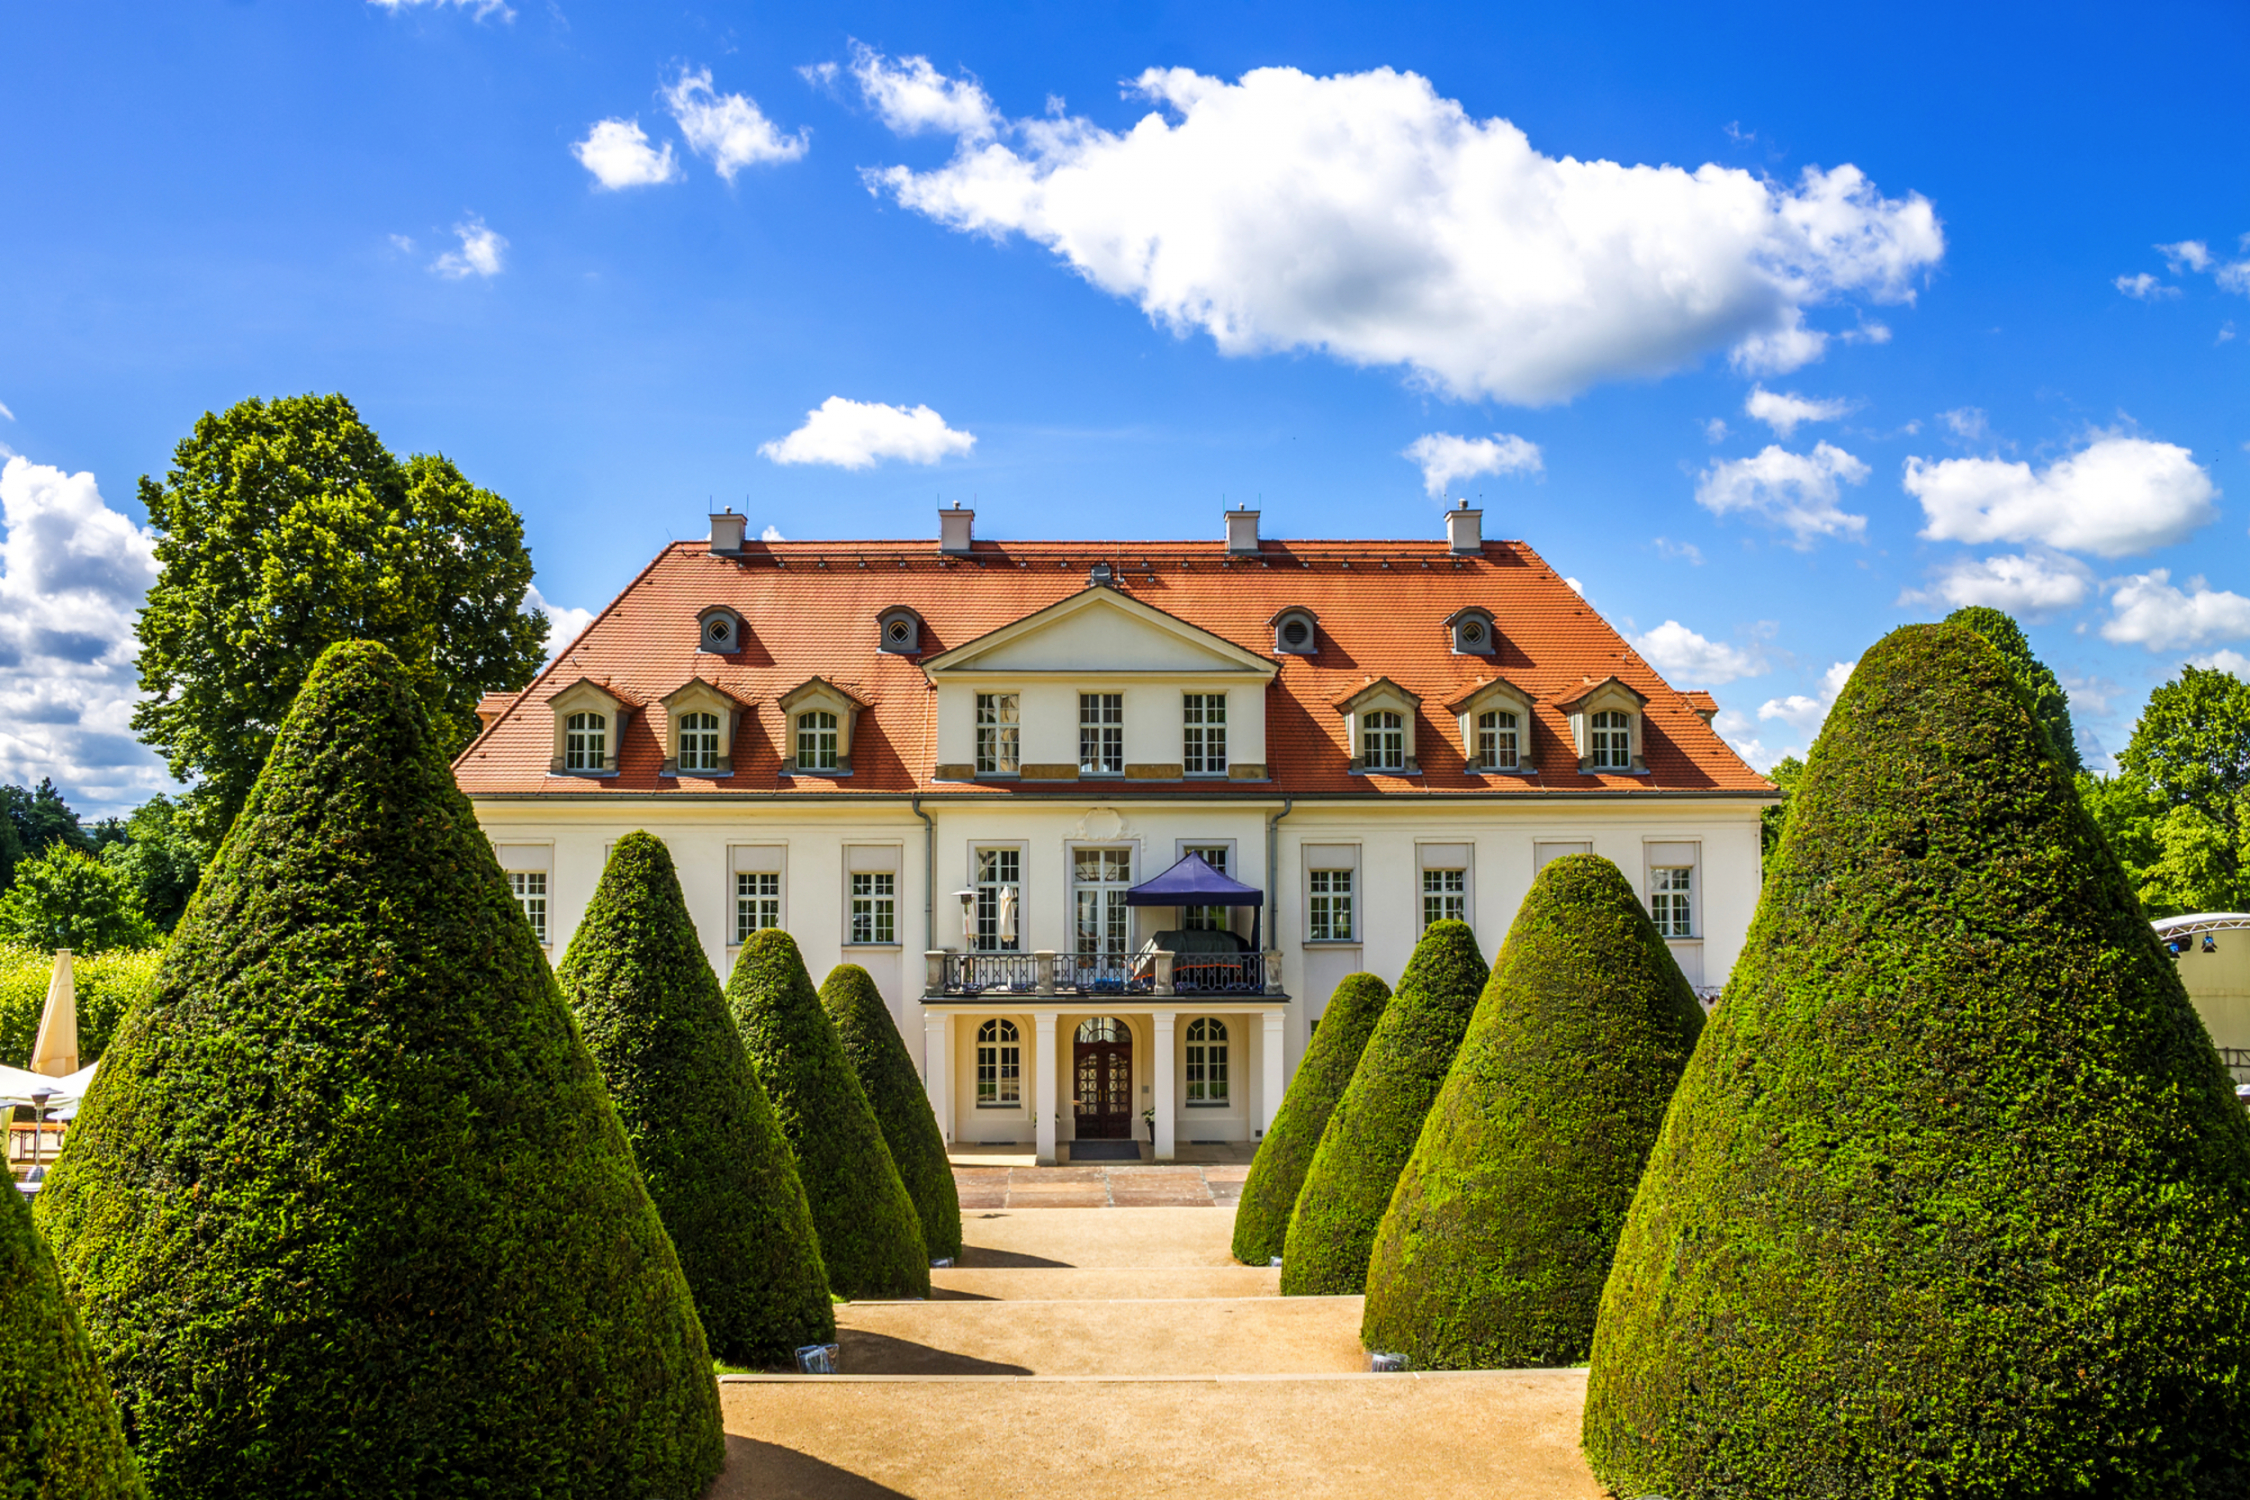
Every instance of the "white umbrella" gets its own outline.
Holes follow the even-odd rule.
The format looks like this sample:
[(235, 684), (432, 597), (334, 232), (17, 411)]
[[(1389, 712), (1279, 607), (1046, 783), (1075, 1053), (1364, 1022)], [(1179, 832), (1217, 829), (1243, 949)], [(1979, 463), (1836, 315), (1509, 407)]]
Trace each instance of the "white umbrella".
[(67, 948), (56, 950), (51, 979), (30, 1065), (34, 1073), (56, 1078), (75, 1072), (79, 1066), (78, 1020), (76, 1016), (72, 951)]
[(1002, 945), (1013, 944), (1017, 937), (1017, 895), (1014, 887), (1003, 887), (999, 898), (998, 932)]

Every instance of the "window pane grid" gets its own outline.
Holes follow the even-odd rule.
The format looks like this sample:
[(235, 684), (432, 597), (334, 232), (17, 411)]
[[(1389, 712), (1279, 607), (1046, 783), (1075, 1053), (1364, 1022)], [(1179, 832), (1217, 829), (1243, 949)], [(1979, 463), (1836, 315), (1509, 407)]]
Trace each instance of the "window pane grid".
[(1079, 693), (1078, 698), (1078, 774), (1082, 776), (1121, 776), (1125, 774), (1125, 695), (1121, 693)]
[(1476, 762), (1485, 769), (1515, 769), (1519, 763), (1519, 729), (1517, 716), (1511, 712), (1489, 711), (1477, 715)]
[(977, 1103), (979, 1107), (1006, 1107), (1021, 1103), (1020, 1039), (1017, 1027), (1008, 1021), (987, 1021), (979, 1029), (977, 1036)]
[(1651, 890), (1651, 916), (1661, 936), (1669, 938), (1686, 938), (1694, 936), (1691, 904), (1693, 867), (1658, 867), (1652, 871)]
[[(1184, 930), (1230, 931), (1232, 924), (1230, 908), (1220, 906), (1191, 906), (1182, 908), (1182, 926)], [(1183, 853), (1199, 855), (1212, 870), (1223, 875), (1228, 874), (1228, 845), (1200, 846), (1185, 846)]]
[[(1021, 926), (1021, 890), (1020, 879), (1021, 851), (1010, 848), (977, 850), (976, 905), (976, 950), (981, 951), (1015, 951), (1019, 945)], [(1019, 935), (1003, 938), (1002, 908), (1004, 894), (1012, 892)]]
[(1225, 1104), (1229, 1098), (1227, 1030), (1217, 1018), (1200, 1018), (1191, 1022), (1187, 1028), (1185, 1054), (1186, 1104)]
[(1467, 920), (1466, 897), (1466, 871), (1459, 869), (1425, 869), (1422, 873), (1424, 927), (1441, 920)]
[(1019, 700), (1016, 694), (978, 694), (976, 700), (976, 769), (978, 774), (1017, 774), (1020, 769), (1019, 745), (1020, 741)]
[(1631, 761), (1629, 715), (1618, 711), (1601, 711), (1591, 716), (1590, 727), (1591, 765), (1596, 769), (1629, 769)]
[(1185, 694), (1183, 698), (1183, 768), (1186, 774), (1223, 774), (1227, 769), (1225, 694)]
[(1394, 712), (1374, 711), (1361, 715), (1363, 764), (1368, 769), (1389, 770), (1403, 770), (1405, 763), (1405, 739), (1402, 715)]
[(736, 877), (736, 921), (735, 944), (740, 947), (756, 932), (780, 926), (780, 876), (775, 873), (738, 873)]
[(606, 716), (599, 713), (574, 713), (566, 718), (565, 767), (570, 770), (601, 770), (606, 768)]
[(709, 713), (689, 713), (681, 717), (678, 768), (684, 771), (715, 771), (718, 765), (719, 741), (717, 716)]
[(1348, 869), (1315, 870), (1308, 873), (1310, 894), (1308, 918), (1308, 941), (1350, 941), (1353, 935), (1352, 914), (1352, 889), (1354, 872)]
[(797, 716), (797, 737), (796, 764), (799, 770), (834, 770), (839, 768), (839, 739), (837, 714), (825, 711), (810, 711)]
[(895, 876), (890, 873), (864, 873), (851, 875), (850, 943), (888, 945), (895, 943)]
[(519, 904), (540, 945), (544, 946), (548, 943), (547, 922), (547, 875), (542, 872), (510, 872), (508, 876), (512, 892)]

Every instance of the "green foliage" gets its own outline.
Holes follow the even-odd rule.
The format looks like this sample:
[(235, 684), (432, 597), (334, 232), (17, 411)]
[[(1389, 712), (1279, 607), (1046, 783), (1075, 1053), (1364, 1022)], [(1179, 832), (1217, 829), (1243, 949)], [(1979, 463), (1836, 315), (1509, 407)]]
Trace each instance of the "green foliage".
[(684, 1278), (595, 1067), (402, 666), (381, 645), (351, 642), (327, 652), (279, 730), (273, 754), (166, 953), (154, 993), (128, 1014), (36, 1205), (68, 1289), (113, 1383), (141, 1468), (161, 1500), (268, 1500), (321, 1495), (687, 1498), (700, 1493), (723, 1464), (724, 1444), (709, 1353)]
[(786, 1364), (797, 1347), (834, 1339), (834, 1317), (806, 1196), (766, 1095), (750, 1066), (690, 917), (669, 851), (658, 838), (637, 831), (618, 841), (558, 971), (558, 979), (603, 1077), (687, 1280), (710, 1347), (720, 1360), (747, 1366)]
[(1686, 1070), (1624, 1229), (1598, 1320), (1583, 1433), (1594, 1471), (1619, 1494), (1841, 1500), (1845, 1497), (2235, 1497), (2250, 1491), (2250, 1125), (2174, 971), (2002, 660), (1979, 635), (1942, 624), (1897, 630), (1864, 655), (1815, 745), (1780, 854), (1770, 864), (1746, 948)]
[(1693, 992), (1626, 877), (1608, 860), (1589, 854), (1555, 859), (1541, 870), (1512, 924), (1464, 1039), (1382, 1221), (1368, 1271), (1362, 1341), (1370, 1348), (1403, 1353), (1414, 1370), (1575, 1364), (1586, 1359), (1610, 1262), (1640, 1175), (1704, 1019)]
[(378, 640), (399, 656), (442, 753), (456, 753), (475, 733), (474, 703), (486, 691), (522, 687), (540, 663), (546, 626), (520, 608), (533, 573), (520, 518), (503, 498), (471, 485), (450, 461), (431, 454), (396, 460), (343, 396), (251, 399), (198, 421), (161, 485), (142, 477), (139, 494), (154, 526), (161, 572), (138, 619), (140, 682), (150, 697), (136, 710), (132, 726), (165, 755), (176, 778), (200, 782), (188, 800), (197, 836), (214, 845), (238, 812), (299, 687), (327, 646), (342, 640)]
[(2142, 903), (2152, 916), (2250, 909), (2250, 685), (2223, 671), (2184, 667), (2180, 678), (2155, 689), (2120, 760), (2117, 777), (2080, 777), (2079, 794), (2120, 859)]
[(0, 1184), (0, 1491), (13, 1500), (145, 1500), (147, 1493), (121, 1429), (111, 1392), (60, 1283), (52, 1256), (37, 1232), (29, 1206), (12, 1186)]
[(900, 1178), (879, 1123), (790, 936), (776, 928), (755, 933), (741, 949), (727, 987), (727, 999), (748, 1055), (769, 1096), (805, 1187), (832, 1289), (846, 1298), (916, 1298), (930, 1295), (929, 1258), (915, 1207)]
[(49, 778), (43, 778), (37, 787), (29, 790), (11, 785), (0, 785), (0, 836), (0, 891), (11, 885), (18, 865), (24, 860), (41, 855), (56, 844), (88, 852), (95, 846), (78, 818)]
[(926, 1251), (932, 1259), (959, 1257), (962, 1247), (960, 1210), (957, 1189), (941, 1131), (921, 1080), (873, 977), (861, 966), (846, 964), (835, 967), (820, 988), (820, 998), (876, 1116), (892, 1158), (922, 1227)]
[(1232, 1248), (1233, 1257), (1246, 1265), (1263, 1266), (1284, 1252), (1290, 1219), (1327, 1122), (1351, 1080), (1362, 1053), (1392, 995), (1389, 986), (1374, 974), (1358, 973), (1347, 976), (1334, 991), (1251, 1165), (1237, 1208)]
[(104, 842), (100, 851), (103, 861), (124, 876), (135, 888), (141, 913), (158, 929), (168, 934), (174, 929), (200, 879), (204, 861), (203, 850), (190, 833), (181, 805), (159, 793), (116, 826), (117, 836)]
[[(99, 1060), (127, 1010), (152, 991), (162, 957), (161, 948), (117, 949), (94, 955), (73, 956), (74, 993), (81, 1065)], [(52, 973), (52, 955), (37, 948), (0, 944), (0, 1061), (16, 1066), (28, 1066)]]
[(1781, 801), (1762, 810), (1760, 828), (1762, 857), (1770, 859), (1780, 843), (1787, 819), (1790, 801), (1804, 768), (1803, 763), (1793, 756), (1787, 756), (1773, 766), (1765, 775), (1781, 792)]
[(1362, 1293), (1379, 1223), (1457, 1051), (1489, 973), (1469, 925), (1447, 919), (1430, 924), (1412, 954), (1397, 988), (1362, 1052), (1350, 1083), (1327, 1121), (1298, 1197), (1285, 1240), (1281, 1290), (1284, 1295), (1352, 1295)]
[(119, 948), (143, 948), (157, 942), (157, 928), (141, 913), (139, 889), (122, 873), (93, 855), (59, 842), (18, 867), (15, 882), (0, 897), (0, 941), (52, 950), (62, 948), (93, 954)]
[(2076, 744), (2067, 694), (2052, 671), (2036, 657), (2018, 623), (2007, 613), (1987, 606), (1964, 606), (1947, 615), (1945, 623), (1965, 627), (1983, 636), (1997, 650), (2015, 681), (2029, 699), (2033, 717), (2048, 737), (2050, 748), (2068, 772), (2075, 775), (2084, 769)]

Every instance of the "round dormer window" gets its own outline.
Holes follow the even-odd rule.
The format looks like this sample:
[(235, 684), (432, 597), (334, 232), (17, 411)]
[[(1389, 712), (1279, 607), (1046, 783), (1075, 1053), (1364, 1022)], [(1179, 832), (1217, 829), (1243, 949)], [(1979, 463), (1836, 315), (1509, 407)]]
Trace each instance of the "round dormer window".
[(893, 645), (904, 645), (911, 637), (911, 626), (907, 620), (900, 618), (889, 622), (886, 628), (886, 637)]
[(1485, 638), (1486, 631), (1482, 621), (1472, 619), (1462, 623), (1460, 630), (1464, 643), (1473, 646), (1481, 644)]
[(706, 649), (722, 652), (734, 650), (736, 633), (735, 622), (725, 613), (711, 615), (704, 621), (703, 636)]
[(1284, 644), (1292, 648), (1303, 648), (1308, 642), (1311, 635), (1311, 629), (1308, 623), (1300, 618), (1294, 618), (1285, 622), (1281, 630), (1281, 637)]

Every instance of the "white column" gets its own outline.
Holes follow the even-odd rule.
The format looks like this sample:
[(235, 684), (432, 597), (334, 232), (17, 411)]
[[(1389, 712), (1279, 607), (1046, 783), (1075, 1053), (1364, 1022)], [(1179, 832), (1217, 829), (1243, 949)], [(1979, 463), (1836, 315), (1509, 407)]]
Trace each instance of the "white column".
[(1278, 1009), (1264, 1011), (1261, 1053), (1262, 1079), (1260, 1114), (1260, 1132), (1271, 1131), (1285, 1089), (1284, 1012)]
[(1154, 1054), (1151, 1060), (1154, 1086), (1154, 1126), (1153, 1159), (1160, 1162), (1173, 1160), (1176, 1154), (1175, 1101), (1174, 1091), (1177, 1056), (1175, 1044), (1175, 1014), (1160, 1012), (1153, 1016)]
[(1056, 1039), (1057, 1013), (1050, 1011), (1035, 1013), (1035, 1146), (1037, 1163), (1052, 1166), (1057, 1160), (1056, 1084), (1057, 1080)]
[(951, 1035), (953, 1018), (948, 1011), (925, 1009), (924, 1028), (925, 1032), (924, 1073), (926, 1092), (946, 1143), (951, 1146), (955, 1138), (955, 1123), (950, 1110), (950, 1086), (952, 1067)]

